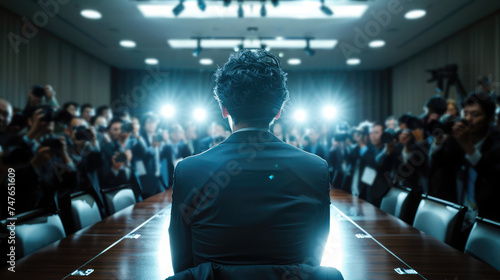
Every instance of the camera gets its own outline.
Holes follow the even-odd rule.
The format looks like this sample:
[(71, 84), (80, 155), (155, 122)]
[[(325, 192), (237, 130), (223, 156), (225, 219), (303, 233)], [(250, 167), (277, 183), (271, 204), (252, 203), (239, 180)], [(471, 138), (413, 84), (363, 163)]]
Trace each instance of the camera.
[(445, 134), (451, 134), (454, 124), (458, 122), (463, 122), (466, 126), (468, 123), (466, 120), (460, 117), (451, 116), (447, 114), (444, 114), (439, 120), (435, 120), (431, 121), (428, 125), (429, 130), (433, 135), (441, 132), (441, 131)]
[(40, 98), (45, 96), (45, 91), (44, 87), (43, 87), (40, 85), (36, 85), (32, 87), (32, 93), (35, 97)]
[(115, 162), (119, 163), (120, 162), (126, 162), (127, 160), (127, 158), (125, 154), (126, 153), (118, 152), (115, 155)]
[(40, 120), (40, 121), (45, 122), (52, 122), (54, 119), (54, 110), (51, 106), (47, 105), (44, 105), (40, 107), (42, 110), (43, 116)]
[(153, 137), (153, 142), (159, 142), (159, 143), (164, 141), (163, 137), (163, 133), (162, 130), (158, 130), (160, 131), (157, 131)]
[(349, 126), (345, 123), (341, 123), (336, 126), (336, 132), (335, 130), (334, 140), (337, 142), (342, 142), (346, 141), (347, 138), (349, 138)]
[(381, 137), (381, 141), (383, 144), (387, 144), (393, 142), (394, 140), (398, 141), (399, 137), (399, 133), (391, 129), (387, 129), (382, 133)]
[(58, 151), (62, 149), (63, 148), (63, 144), (59, 138), (53, 135), (50, 135), (46, 137), (41, 141), (40, 145), (46, 147), (50, 147), (50, 150), (54, 151)]
[(133, 124), (131, 122), (127, 121), (123, 121), (121, 127), (121, 133), (132, 133), (133, 131)]
[(91, 141), (94, 137), (94, 136), (91, 130), (88, 128), (82, 125), (81, 125), (74, 128), (75, 132), (75, 138), (76, 140)]

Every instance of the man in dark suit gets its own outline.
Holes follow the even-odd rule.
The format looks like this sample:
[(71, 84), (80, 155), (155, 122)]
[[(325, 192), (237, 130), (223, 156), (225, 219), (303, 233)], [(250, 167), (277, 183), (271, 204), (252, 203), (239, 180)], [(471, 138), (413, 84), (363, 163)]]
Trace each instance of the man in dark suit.
[[(497, 205), (500, 194), (500, 146), (500, 133), (491, 126), (494, 119), (495, 103), (489, 94), (481, 93), (472, 93), (463, 102), (463, 116), (466, 121), (458, 121), (454, 123), (451, 133), (436, 138), (431, 149), (431, 192), (446, 199), (450, 198), (454, 201), (467, 206), (469, 211), (466, 217), (466, 225), (472, 225), (475, 215), (494, 220), (500, 221), (500, 212)], [(439, 186), (435, 183), (443, 182), (454, 178), (458, 179), (443, 186)], [(442, 168), (443, 165), (452, 166), (453, 168)], [(436, 173), (437, 169), (442, 173)]]
[[(147, 149), (145, 155), (137, 161), (137, 168), (143, 190), (143, 194), (144, 198), (147, 198), (166, 189), (170, 182), (169, 178), (173, 178), (173, 158), (171, 146), (167, 145), (162, 134), (157, 131), (157, 126), (159, 122), (159, 118), (152, 113), (147, 113), (143, 116), (142, 123), (142, 128), (140, 132), (140, 136), (146, 144)], [(165, 161), (166, 166), (162, 165), (162, 161)], [(166, 181), (164, 177), (168, 178)]]
[(319, 265), (329, 230), (329, 176), (327, 163), (319, 157), (286, 144), (269, 132), (269, 124), (279, 116), (284, 104), (289, 98), (286, 82), (286, 74), (281, 70), (279, 60), (265, 50), (244, 50), (232, 55), (229, 60), (215, 75), (216, 80), (215, 95), (221, 107), (223, 116), (228, 118), (233, 133), (226, 140), (202, 154), (181, 160), (175, 169), (170, 228), (170, 242), (174, 272), (179, 272), (206, 262), (233, 265), (259, 265), (270, 264), (281, 265), (303, 263)]

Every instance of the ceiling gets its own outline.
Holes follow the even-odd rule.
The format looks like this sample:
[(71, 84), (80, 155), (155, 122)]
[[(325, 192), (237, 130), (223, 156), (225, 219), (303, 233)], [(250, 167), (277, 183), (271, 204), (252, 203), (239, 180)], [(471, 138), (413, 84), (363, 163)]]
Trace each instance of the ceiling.
[[(334, 17), (318, 19), (253, 18), (221, 17), (206, 19), (166, 18), (145, 18), (138, 9), (138, 5), (167, 4), (177, 3), (177, 0), (150, 1), (146, 0), (55, 0), (51, 2), (60, 2), (57, 13), (48, 22), (44, 28), (50, 32), (91, 54), (107, 64), (120, 69), (142, 69), (146, 67), (144, 60), (149, 57), (157, 57), (161, 69), (213, 69), (227, 61), (231, 49), (204, 49), (197, 58), (192, 56), (193, 49), (172, 49), (167, 43), (167, 39), (188, 39), (202, 37), (225, 37), (252, 38), (281, 36), (286, 37), (304, 37), (322, 40), (333, 39), (339, 41), (333, 49), (316, 51), (314, 56), (308, 56), (303, 49), (272, 49), (271, 52), (277, 55), (281, 52), (283, 65), (287, 70), (336, 70), (355, 69), (359, 70), (384, 69), (394, 65), (449, 36), (499, 9), (500, 1), (482, 0), (375, 0), (369, 1), (325, 0), (326, 5), (332, 8), (344, 5), (367, 5), (367, 9), (361, 18), (350, 18)], [(374, 20), (373, 12), (388, 11), (391, 3), (403, 11), (398, 13), (392, 13), (387, 25), (371, 38), (387, 41), (383, 48), (356, 48), (359, 52), (346, 55), (341, 46), (355, 46), (354, 41), (357, 29), (366, 30)], [(0, 5), (17, 14), (32, 19), (34, 14), (42, 10), (35, 0), (1, 0)], [(403, 15), (411, 9), (424, 9), (427, 13), (425, 17), (415, 20), (406, 20)], [(98, 20), (89, 20), (80, 15), (81, 9), (91, 9), (99, 11), (103, 16)], [(121, 47), (118, 42), (123, 39), (132, 39), (138, 44), (135, 48), (129, 49)], [(362, 61), (359, 65), (351, 66), (346, 64), (346, 56), (357, 57)], [(285, 62), (291, 58), (299, 58), (303, 62), (299, 65), (289, 65)], [(211, 65), (200, 65), (199, 58), (210, 58), (215, 62)], [(237, 1), (232, 1), (231, 5), (237, 6)], [(315, 4), (320, 1), (308, 1)]]

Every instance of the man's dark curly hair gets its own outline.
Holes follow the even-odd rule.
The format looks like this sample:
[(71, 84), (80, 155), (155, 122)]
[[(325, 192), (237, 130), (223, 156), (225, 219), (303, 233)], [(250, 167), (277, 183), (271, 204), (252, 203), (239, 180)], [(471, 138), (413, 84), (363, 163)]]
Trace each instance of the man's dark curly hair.
[(272, 120), (278, 113), (289, 99), (289, 94), (287, 86), (287, 75), (281, 68), (278, 58), (265, 50), (249, 50), (247, 49), (231, 54), (229, 60), (223, 67), (218, 69), (214, 75), (216, 84), (214, 88), (214, 94), (221, 108), (225, 107), (230, 115), (234, 124), (245, 122), (249, 124), (269, 125)]

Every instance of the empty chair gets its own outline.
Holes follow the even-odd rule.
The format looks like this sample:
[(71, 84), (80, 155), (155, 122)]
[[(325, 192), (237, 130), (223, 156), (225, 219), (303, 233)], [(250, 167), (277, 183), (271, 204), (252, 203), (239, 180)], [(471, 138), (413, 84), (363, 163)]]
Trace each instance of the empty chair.
[(101, 216), (98, 204), (93, 196), (87, 193), (82, 192), (78, 192), (71, 195), (71, 210), (74, 224), (74, 228), (76, 231), (96, 223), (101, 220)]
[(104, 197), (109, 216), (110, 215), (127, 207), (136, 203), (135, 195), (131, 187), (127, 185), (122, 186), (103, 190)]
[(418, 207), (413, 224), (414, 227), (428, 234), (441, 241), (453, 246), (458, 246), (459, 235), (467, 208), (463, 206), (432, 197), (424, 195)]
[(410, 188), (406, 188), (397, 186), (392, 186), (389, 190), (384, 196), (381, 203), (380, 209), (387, 213), (399, 218), (409, 224), (413, 224), (413, 220), (420, 200), (420, 194)]
[(489, 264), (498, 270), (500, 270), (500, 223), (485, 219), (477, 218), (468, 238), (465, 248), (465, 253), (481, 260)]
[[(27, 256), (52, 243), (66, 237), (64, 228), (61, 220), (58, 214), (51, 213), (44, 209), (37, 209), (17, 215), (12, 218), (18, 218), (15, 220), (16, 252), (16, 257), (19, 258)], [(2, 223), (3, 230), (11, 230), (8, 228), (9, 221), (5, 220)]]

